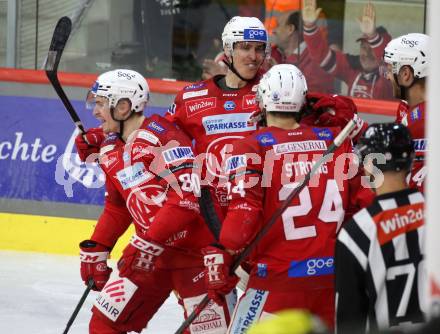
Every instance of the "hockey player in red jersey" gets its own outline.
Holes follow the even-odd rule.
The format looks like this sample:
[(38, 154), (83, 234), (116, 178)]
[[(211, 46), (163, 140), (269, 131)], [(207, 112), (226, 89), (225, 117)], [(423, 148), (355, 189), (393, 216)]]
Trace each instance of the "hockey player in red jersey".
[(411, 188), (417, 186), (419, 190), (423, 192), (423, 184), (426, 174), (426, 166), (424, 166), (424, 160), (427, 147), (427, 140), (425, 134), (425, 88), (430, 62), (430, 37), (424, 34), (418, 33), (411, 33), (394, 39), (388, 43), (385, 49), (384, 56), (384, 61), (387, 65), (387, 77), (393, 87), (394, 96), (403, 100), (401, 103), (397, 112), (396, 122), (407, 126), (412, 136), (416, 155), (409, 178), (409, 184)]
[[(126, 333), (130, 331), (141, 332), (153, 315), (168, 297), (172, 290), (176, 290), (185, 308), (186, 313), (190, 313), (207, 292), (201, 277), (203, 270), (203, 259), (200, 249), (214, 241), (213, 237), (201, 218), (196, 197), (200, 191), (199, 173), (189, 138), (163, 117), (156, 115), (146, 118), (142, 113), (148, 100), (149, 91), (147, 83), (139, 73), (129, 70), (113, 70), (99, 76), (89, 95), (89, 101), (94, 103), (93, 114), (102, 124), (102, 132), (95, 130), (77, 138), (77, 146), (83, 158), (99, 150), (99, 163), (106, 176), (106, 196), (104, 209), (90, 239), (81, 242), (81, 277), (86, 283), (93, 278), (95, 290), (101, 291), (93, 307), (93, 314), (90, 324), (90, 333)], [(190, 327), (191, 333), (224, 333), (229, 316), (227, 308), (212, 303)], [(119, 237), (123, 234), (132, 221), (135, 227), (135, 232), (118, 263), (119, 273), (113, 273), (107, 265), (108, 256)]]
[(195, 147), (197, 154), (206, 154), (206, 174), (201, 183), (213, 185), (214, 201), (220, 204), (223, 210), (218, 209), (218, 215), (227, 208), (226, 189), (218, 184), (225, 184), (225, 178), (223, 174), (224, 157), (230, 153), (232, 148), (232, 142), (245, 136), (256, 130), (256, 125), (248, 123), (249, 116), (256, 110), (255, 97), (256, 88), (259, 78), (259, 70), (264, 61), (270, 54), (270, 47), (266, 30), (263, 24), (258, 18), (235, 16), (225, 26), (222, 35), (223, 46), (227, 61), (228, 70), (225, 76), (221, 75), (188, 86), (178, 93), (172, 106), (168, 111), (167, 118), (173, 121), (195, 141)]
[[(230, 202), (227, 214), (222, 226), (219, 244), (205, 248), (206, 280), (210, 297), (221, 302), (223, 294), (229, 291), (236, 282), (236, 277), (229, 275), (229, 269), (235, 254), (239, 253), (253, 238), (295, 187), (327, 149), (339, 131), (339, 128), (319, 128), (306, 126), (299, 123), (307, 91), (306, 81), (302, 73), (293, 65), (283, 64), (272, 67), (263, 77), (258, 87), (257, 98), (267, 127), (261, 129), (244, 139), (234, 143), (233, 152), (226, 162), (226, 170), (229, 175), (228, 189)], [(293, 201), (269, 231), (260, 241), (250, 256), (252, 268), (248, 285), (234, 312), (229, 329), (229, 333), (244, 333), (250, 324), (279, 310), (287, 308), (307, 309), (321, 317), (331, 327), (334, 322), (334, 308), (333, 259), (336, 234), (345, 218), (357, 210), (354, 200), (360, 188), (360, 175), (353, 163), (352, 144), (347, 140), (336, 150), (332, 159), (320, 166), (319, 171)]]

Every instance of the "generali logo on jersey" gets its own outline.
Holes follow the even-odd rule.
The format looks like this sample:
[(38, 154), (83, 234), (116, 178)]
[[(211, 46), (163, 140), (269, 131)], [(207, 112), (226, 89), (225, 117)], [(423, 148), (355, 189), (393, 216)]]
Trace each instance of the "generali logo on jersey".
[(208, 97), (210, 98), (205, 98), (188, 101), (185, 104), (186, 112), (188, 117), (191, 117), (197, 114), (206, 110), (211, 109), (216, 107), (216, 102), (217, 98), (215, 97)]
[(256, 105), (256, 96), (253, 94), (248, 94), (243, 96), (242, 105), (242, 107), (243, 109), (255, 107)]
[(399, 235), (416, 229), (424, 224), (424, 218), (423, 203), (414, 204), (400, 207), (394, 209), (385, 211), (374, 218), (374, 219), (378, 226), (378, 239), (381, 245), (388, 242), (395, 237)]

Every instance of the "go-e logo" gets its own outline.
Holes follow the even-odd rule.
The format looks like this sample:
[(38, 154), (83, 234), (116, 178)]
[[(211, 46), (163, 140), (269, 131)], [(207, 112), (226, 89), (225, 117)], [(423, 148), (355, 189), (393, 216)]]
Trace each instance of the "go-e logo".
[(288, 277), (307, 277), (316, 276), (329, 275), (334, 273), (334, 257), (323, 257), (321, 258), (310, 258), (305, 260), (299, 261), (292, 261), (290, 267), (288, 271)]
[(266, 42), (267, 40), (267, 35), (265, 30), (261, 29), (244, 29), (244, 39), (247, 40), (254, 40)]

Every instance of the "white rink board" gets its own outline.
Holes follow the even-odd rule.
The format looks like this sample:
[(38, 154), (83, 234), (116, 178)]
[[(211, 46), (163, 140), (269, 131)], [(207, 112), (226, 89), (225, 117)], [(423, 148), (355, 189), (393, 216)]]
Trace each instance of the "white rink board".
[[(80, 277), (80, 269), (79, 257), (33, 253), (28, 253), (0, 251), (0, 333), (25, 334), (29, 333), (48, 334), (59, 334), (63, 332), (68, 320), (79, 300), (85, 288)], [(148, 328), (141, 333), (165, 334), (174, 333), (183, 320), (182, 309), (177, 303), (176, 298), (172, 295), (153, 318)], [(68, 334), (81, 334), (88, 333), (88, 324), (91, 314), (90, 310), (94, 299), (95, 292), (91, 292), (71, 328)], [(111, 261), (111, 266), (115, 269), (115, 262)]]

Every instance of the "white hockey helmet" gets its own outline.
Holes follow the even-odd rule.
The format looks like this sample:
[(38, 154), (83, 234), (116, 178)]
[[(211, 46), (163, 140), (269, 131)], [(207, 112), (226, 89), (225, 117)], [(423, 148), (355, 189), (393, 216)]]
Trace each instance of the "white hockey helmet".
[(412, 67), (416, 78), (422, 78), (428, 76), (428, 69), (430, 61), (430, 37), (424, 34), (418, 33), (413, 33), (401, 36), (390, 41), (387, 45), (384, 51), (384, 62), (392, 65), (392, 73), (396, 75), (398, 74), (401, 67), (407, 65)]
[(265, 43), (266, 47), (265, 53), (266, 57), (270, 57), (270, 52), (271, 50), (267, 31), (262, 22), (258, 18), (254, 17), (248, 17), (234, 16), (225, 26), (222, 35), (223, 47), (227, 56), (232, 56), (233, 49), (234, 43), (243, 41), (248, 42), (261, 42)]
[(149, 99), (149, 87), (144, 77), (136, 71), (124, 69), (117, 69), (115, 70), (109, 71), (102, 74), (98, 77), (88, 95), (87, 100), (94, 99), (94, 97), (99, 96), (107, 98), (109, 102), (109, 107), (115, 107), (120, 99), (130, 99), (132, 111), (137, 112), (143, 112), (145, 106)]
[(307, 92), (307, 85), (306, 80), (303, 74), (296, 66), (289, 64), (280, 64), (272, 67), (261, 79), (257, 91), (256, 98), (261, 110), (265, 109), (266, 112), (291, 112), (295, 113), (300, 111), (304, 104)]

